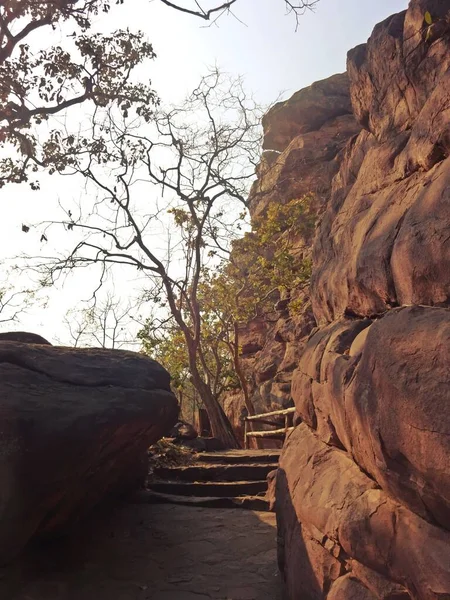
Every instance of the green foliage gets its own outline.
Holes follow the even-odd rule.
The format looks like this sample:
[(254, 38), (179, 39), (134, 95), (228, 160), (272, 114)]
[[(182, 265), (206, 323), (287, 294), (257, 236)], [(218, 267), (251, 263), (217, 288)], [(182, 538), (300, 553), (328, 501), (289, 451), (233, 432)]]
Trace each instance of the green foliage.
[[(150, 318), (138, 334), (141, 343), (143, 352), (161, 364), (170, 372), (172, 379), (172, 388), (181, 403), (183, 416), (190, 422), (194, 408), (202, 406), (202, 401), (191, 380), (188, 352), (185, 338), (180, 328), (172, 320), (164, 326), (156, 326)], [(197, 366), (204, 380), (208, 382), (218, 401), (225, 391), (238, 387), (237, 379), (232, 367), (232, 361), (223, 338), (220, 334), (217, 320), (213, 319), (211, 313), (202, 313), (202, 347)]]
[(301, 312), (304, 306), (304, 302), (302, 298), (295, 298), (289, 302), (289, 309), (290, 315), (294, 316), (297, 315), (301, 314)]
[(181, 417), (190, 422), (194, 413), (200, 402), (198, 395), (190, 379), (189, 361), (185, 337), (179, 327), (172, 323), (164, 328), (160, 327), (155, 328), (153, 322), (150, 318), (138, 333), (138, 337), (142, 344), (142, 352), (161, 364), (171, 374), (171, 387), (181, 405)]
[(221, 310), (227, 313), (226, 322), (246, 322), (260, 313), (269, 310), (273, 292), (281, 292), (290, 290), (300, 285), (308, 285), (311, 275), (311, 262), (295, 249), (295, 245), (300, 239), (308, 241), (314, 229), (315, 217), (311, 209), (312, 196), (308, 195), (301, 198), (292, 200), (284, 205), (271, 205), (265, 214), (254, 221), (252, 230), (234, 243), (231, 260), (224, 263), (219, 271), (204, 276), (203, 305), (217, 312)]
[(142, 348), (143, 352), (161, 364), (171, 373), (172, 379), (172, 388), (176, 391), (184, 390), (190, 397), (192, 393), (191, 385), (189, 379), (190, 374), (188, 366), (189, 364), (186, 343), (183, 334), (178, 326), (172, 324), (163, 331), (159, 330), (154, 332), (152, 320), (148, 320), (143, 329), (137, 334), (142, 344)]
[[(204, 269), (198, 291), (198, 299), (201, 309), (201, 330), (203, 361), (199, 361), (198, 367), (204, 377), (214, 388), (219, 399), (226, 390), (239, 388), (241, 384), (236, 373), (236, 361), (240, 350), (237, 346), (236, 323), (249, 321), (259, 312), (273, 309), (273, 300), (271, 292), (291, 289), (309, 282), (311, 274), (311, 261), (293, 253), (293, 244), (300, 239), (309, 240), (314, 228), (315, 218), (311, 210), (312, 196), (306, 196), (283, 205), (271, 205), (264, 216), (255, 220), (252, 230), (234, 243), (231, 259), (223, 261), (219, 267), (214, 269)], [(149, 320), (139, 335), (143, 345), (143, 351), (166, 367), (173, 377), (173, 388), (189, 407), (185, 412), (186, 416), (191, 414), (192, 402), (197, 401), (190, 377), (188, 353), (184, 337), (178, 326), (172, 323), (165, 327), (164, 331)], [(188, 222), (189, 216), (186, 211), (177, 209), (171, 211), (177, 225), (182, 226)], [(296, 298), (289, 304), (292, 315), (300, 312), (303, 300)]]

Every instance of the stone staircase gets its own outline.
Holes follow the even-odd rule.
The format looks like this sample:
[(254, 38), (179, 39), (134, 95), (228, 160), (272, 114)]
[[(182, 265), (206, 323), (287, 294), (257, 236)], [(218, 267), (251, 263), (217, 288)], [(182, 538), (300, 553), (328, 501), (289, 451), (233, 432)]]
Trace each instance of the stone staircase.
[(216, 452), (198, 454), (195, 463), (188, 466), (162, 467), (155, 469), (145, 491), (141, 495), (144, 502), (167, 503), (206, 507), (229, 508), (242, 508), (252, 510), (268, 511), (269, 507), (266, 497), (268, 473), (276, 468), (279, 460), (280, 450), (236, 450), (238, 451)]

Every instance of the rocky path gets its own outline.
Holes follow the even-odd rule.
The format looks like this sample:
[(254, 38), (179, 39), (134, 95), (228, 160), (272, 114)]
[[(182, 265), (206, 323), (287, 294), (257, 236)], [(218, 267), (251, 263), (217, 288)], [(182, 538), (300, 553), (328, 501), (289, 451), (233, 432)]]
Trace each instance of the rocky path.
[(281, 583), (276, 564), (276, 537), (275, 518), (272, 513), (226, 509), (201, 508), (171, 505), (127, 504), (110, 511), (97, 513), (69, 539), (34, 548), (18, 563), (0, 572), (0, 599), (11, 600), (281, 600)]

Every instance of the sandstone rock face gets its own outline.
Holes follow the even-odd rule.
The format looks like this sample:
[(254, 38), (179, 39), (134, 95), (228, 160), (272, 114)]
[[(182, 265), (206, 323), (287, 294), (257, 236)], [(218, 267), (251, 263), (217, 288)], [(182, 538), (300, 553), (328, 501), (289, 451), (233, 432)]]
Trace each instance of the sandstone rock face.
[(441, 308), (409, 307), (392, 311), (370, 327), (362, 354), (353, 359), (355, 366), (350, 383), (343, 391), (345, 418), (351, 445), (348, 449), (359, 465), (375, 479), (384, 490), (423, 517), (450, 530), (450, 324), (450, 310)]
[[(372, 480), (367, 477), (347, 453), (321, 442), (304, 423), (291, 433), (284, 447), (276, 479), (276, 504), (279, 532), (280, 551), (283, 556), (282, 566), (285, 574), (289, 599), (312, 595), (304, 578), (304, 570), (327, 567), (325, 580), (317, 582), (316, 597), (323, 597), (334, 582), (352, 566), (350, 557), (392, 582), (408, 590), (413, 597), (431, 599), (447, 596), (450, 589), (449, 531), (431, 524), (395, 501)], [(299, 548), (304, 548), (306, 535), (314, 539), (324, 555), (316, 562), (307, 550), (303, 559), (298, 556)]]
[[(304, 292), (304, 311), (291, 315), (288, 302), (276, 318), (267, 315), (264, 339), (255, 355), (242, 355), (252, 376), (254, 397), (269, 399), (280, 380), (286, 385), (280, 404), (295, 401), (295, 428), (284, 444), (278, 471), (270, 476), (269, 499), (277, 514), (279, 566), (285, 577), (288, 599), (450, 599), (450, 55), (450, 3), (446, 0), (411, 0), (409, 8), (376, 26), (368, 42), (348, 52), (348, 75), (317, 83), (316, 105), (312, 107), (315, 85), (294, 95), (292, 99), (270, 110), (264, 122), (266, 149), (250, 199), (253, 216), (260, 216), (272, 202), (287, 202), (298, 195), (313, 191), (318, 222), (314, 236), (296, 240), (296, 250), (313, 259), (311, 289)], [(334, 85), (348, 86), (353, 111), (336, 114), (325, 109), (334, 102), (337, 112), (346, 107)], [(431, 14), (432, 27), (424, 20), (427, 11)]]
[(289, 100), (275, 104), (263, 118), (263, 124), (265, 136), (263, 148), (269, 150), (284, 151), (290, 142), (297, 136), (314, 131), (319, 131), (326, 122), (341, 116), (353, 114), (350, 98), (348, 92), (349, 83), (347, 73), (335, 75), (325, 80), (316, 82), (309, 87), (301, 90), (293, 95)]
[[(450, 298), (450, 240), (448, 233), (450, 214), (450, 140), (449, 131), (450, 109), (450, 69), (448, 2), (414, 0), (408, 11), (395, 15), (376, 27), (368, 43), (351, 51), (348, 60), (351, 96), (355, 115), (365, 130), (347, 146), (344, 163), (333, 184), (333, 192), (314, 246), (314, 273), (311, 293), (315, 316), (321, 324), (345, 315), (372, 316), (380, 314), (394, 306), (406, 304), (440, 305)], [(435, 21), (428, 40), (423, 18), (427, 9)]]
[(123, 493), (140, 482), (148, 470), (146, 452), (149, 445), (168, 432), (178, 417), (177, 402), (170, 390), (170, 377), (162, 367), (148, 358), (132, 352), (65, 348), (0, 340), (0, 564), (7, 562), (16, 555), (33, 535), (61, 533), (72, 527), (96, 504), (109, 497)]
[(245, 400), (242, 391), (238, 390), (239, 391), (230, 391), (225, 395), (223, 405), (224, 410), (231, 423), (236, 436), (242, 447), (244, 447), (244, 439), (245, 423), (244, 418), (248, 412), (245, 406)]
[[(332, 111), (326, 120), (324, 111), (324, 121), (319, 129), (312, 129), (294, 137), (283, 151), (276, 158), (269, 161), (263, 160), (258, 171), (258, 178), (251, 191), (250, 198), (250, 206), (253, 216), (259, 216), (271, 202), (278, 202), (285, 203), (293, 199), (299, 198), (312, 191), (315, 192), (316, 211), (320, 209), (326, 197), (332, 179), (339, 167), (339, 160), (335, 159), (349, 139), (360, 131), (360, 127), (352, 115), (348, 114), (341, 116), (333, 117)], [(347, 102), (349, 102), (348, 89), (347, 87)]]
[[(285, 203), (313, 192), (312, 211), (320, 216), (324, 209), (331, 190), (332, 180), (339, 170), (343, 150), (350, 139), (360, 132), (361, 128), (352, 114), (348, 79), (347, 74), (340, 74), (315, 84), (297, 93), (288, 101), (275, 105), (264, 118), (264, 145), (265, 151), (257, 171), (258, 176), (249, 197), (250, 211), (253, 218), (262, 216), (269, 205), (275, 203)], [(290, 391), (292, 374), (302, 353), (302, 341), (316, 325), (308, 293), (293, 290), (290, 296), (302, 299), (302, 309), (291, 315), (286, 307), (290, 299), (282, 298), (274, 299), (274, 312), (240, 327), (239, 336), (243, 366), (248, 376), (255, 412), (265, 412), (290, 406), (292, 401)], [(299, 234), (294, 241), (294, 252), (305, 257), (310, 256), (314, 230)], [(238, 427), (235, 414), (240, 412), (235, 400), (226, 402), (227, 414)]]

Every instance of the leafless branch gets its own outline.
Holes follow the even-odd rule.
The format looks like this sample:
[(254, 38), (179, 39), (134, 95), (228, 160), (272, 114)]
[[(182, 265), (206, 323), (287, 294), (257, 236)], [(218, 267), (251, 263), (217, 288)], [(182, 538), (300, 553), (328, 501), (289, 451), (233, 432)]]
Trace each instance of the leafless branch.
[(196, 2), (199, 10), (194, 10), (183, 7), (175, 3), (168, 0), (159, 0), (164, 4), (169, 7), (178, 11), (198, 17), (207, 21), (209, 21), (213, 15), (219, 12), (223, 12), (229, 10), (230, 8), (237, 0), (230, 0), (219, 5), (211, 9), (206, 10), (201, 7), (199, 2)]

